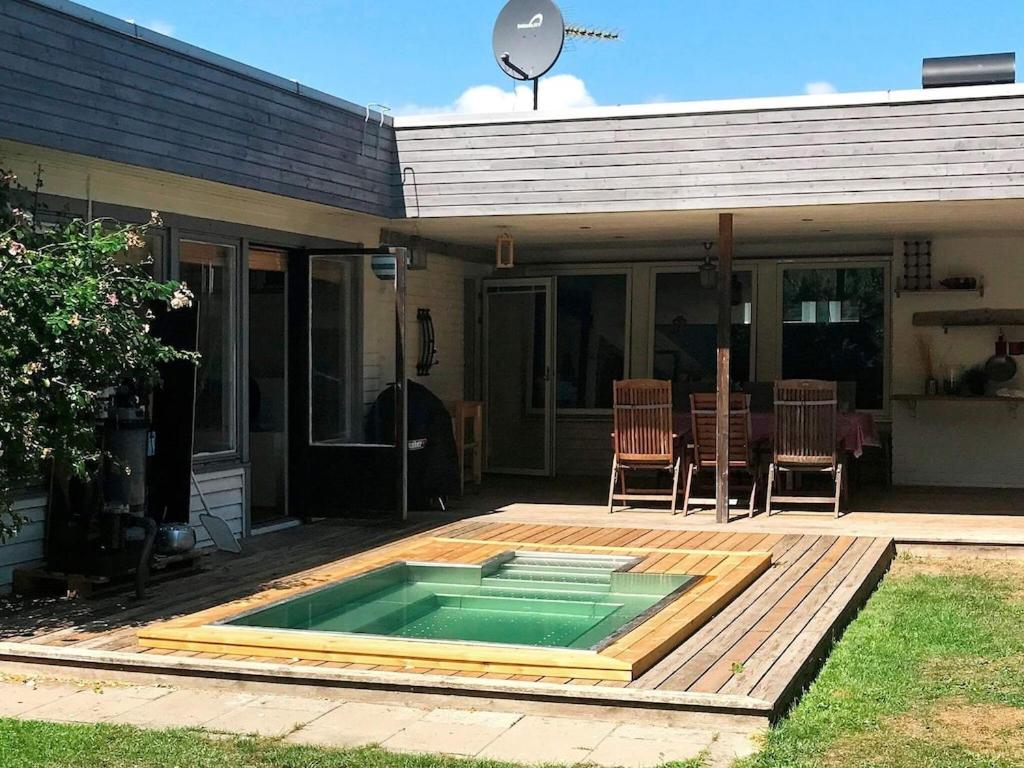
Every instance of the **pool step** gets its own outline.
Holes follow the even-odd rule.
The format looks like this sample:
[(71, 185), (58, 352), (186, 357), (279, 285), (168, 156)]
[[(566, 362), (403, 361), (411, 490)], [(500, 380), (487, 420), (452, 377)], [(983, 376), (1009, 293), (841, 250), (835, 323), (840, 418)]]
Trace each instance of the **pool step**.
[(553, 567), (535, 567), (503, 567), (494, 574), (484, 578), (489, 579), (523, 581), (534, 581), (608, 585), (611, 580), (611, 571), (595, 571), (575, 570)]
[(598, 600), (607, 597), (609, 590), (601, 585), (587, 584), (572, 582), (536, 582), (521, 580), (485, 579), (481, 581), (480, 594), (503, 596), (524, 596), (535, 595), (542, 599), (548, 596), (565, 596), (565, 599), (580, 600)]
[(538, 566), (611, 571), (624, 567), (634, 562), (637, 558), (630, 556), (600, 555), (569, 555), (562, 553), (520, 552), (515, 554), (513, 558), (507, 562), (505, 566)]

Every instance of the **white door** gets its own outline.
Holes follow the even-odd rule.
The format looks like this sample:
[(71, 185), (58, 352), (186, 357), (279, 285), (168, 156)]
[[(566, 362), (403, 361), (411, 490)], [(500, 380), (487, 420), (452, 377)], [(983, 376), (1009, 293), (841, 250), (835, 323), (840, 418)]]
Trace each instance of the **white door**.
[(489, 280), (483, 283), (483, 330), (485, 437), (485, 461), (488, 472), (551, 476), (554, 468), (554, 299), (554, 278), (533, 279)]

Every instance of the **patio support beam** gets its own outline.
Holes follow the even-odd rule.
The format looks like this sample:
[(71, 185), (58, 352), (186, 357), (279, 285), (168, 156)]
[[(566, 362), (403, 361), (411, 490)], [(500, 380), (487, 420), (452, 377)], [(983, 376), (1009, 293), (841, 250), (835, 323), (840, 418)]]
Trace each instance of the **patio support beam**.
[(729, 410), (731, 343), (731, 292), (733, 249), (733, 215), (729, 213), (719, 213), (718, 266), (717, 284), (718, 294), (716, 404), (717, 421), (716, 426), (716, 478), (715, 487), (716, 509), (716, 523), (727, 523), (729, 519), (729, 431), (730, 415)]

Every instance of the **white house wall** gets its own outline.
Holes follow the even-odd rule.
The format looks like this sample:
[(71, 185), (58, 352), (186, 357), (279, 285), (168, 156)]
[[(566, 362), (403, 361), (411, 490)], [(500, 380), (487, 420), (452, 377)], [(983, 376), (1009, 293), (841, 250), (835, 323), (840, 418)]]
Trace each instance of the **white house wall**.
[(13, 506), (14, 512), (26, 519), (26, 523), (15, 536), (0, 546), (0, 594), (9, 592), (13, 579), (13, 572), (15, 568), (37, 565), (42, 562), (44, 550), (45, 520), (47, 498), (41, 494), (18, 499)]
[[(238, 467), (220, 471), (210, 472), (197, 471), (196, 479), (202, 492), (202, 498), (196, 490), (194, 483), (191, 487), (190, 512), (190, 523), (196, 531), (198, 547), (212, 546), (212, 540), (200, 522), (200, 515), (206, 512), (208, 507), (209, 513), (224, 520), (234, 535), (242, 538), (245, 530), (245, 512), (246, 472), (244, 468)], [(206, 506), (202, 503), (205, 497)]]

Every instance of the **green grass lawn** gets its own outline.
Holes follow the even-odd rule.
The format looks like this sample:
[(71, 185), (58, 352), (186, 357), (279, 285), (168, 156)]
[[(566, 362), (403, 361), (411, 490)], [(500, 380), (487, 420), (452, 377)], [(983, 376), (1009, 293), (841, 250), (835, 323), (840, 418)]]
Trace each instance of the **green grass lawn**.
[(1024, 564), (977, 560), (934, 560), (901, 558), (837, 645), (815, 682), (790, 715), (768, 734), (762, 753), (742, 764), (744, 768), (874, 767), (899, 768), (1005, 768), (1024, 766)]
[[(741, 768), (1006, 768), (1024, 766), (1024, 564), (976, 560), (899, 560), (861, 614), (849, 627), (813, 685), (787, 718), (767, 735), (762, 753), (742, 763)], [(51, 724), (0, 719), (0, 768), (208, 768), (385, 768), (495, 768), (500, 764), (483, 761), (400, 755), (378, 749), (328, 750), (289, 746), (275, 740), (207, 736), (195, 731), (148, 732), (126, 727)]]

